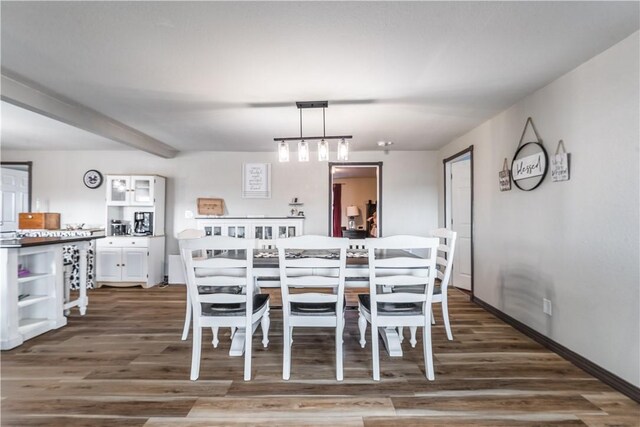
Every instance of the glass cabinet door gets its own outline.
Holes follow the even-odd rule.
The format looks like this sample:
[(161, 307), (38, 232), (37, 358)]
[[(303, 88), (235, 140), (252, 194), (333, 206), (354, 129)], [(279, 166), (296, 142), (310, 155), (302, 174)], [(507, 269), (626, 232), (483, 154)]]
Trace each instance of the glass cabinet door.
[(114, 206), (123, 206), (129, 204), (130, 176), (107, 176), (107, 204)]
[(265, 236), (264, 238), (269, 240), (273, 239), (273, 227), (271, 226), (267, 226), (263, 228), (265, 232), (264, 235)]
[(137, 205), (152, 206), (154, 203), (154, 196), (153, 192), (154, 188), (154, 181), (153, 177), (147, 176), (131, 176), (131, 186), (132, 192), (131, 205)]
[(255, 230), (254, 237), (257, 239), (264, 239), (263, 231), (263, 227), (261, 226), (255, 226)]

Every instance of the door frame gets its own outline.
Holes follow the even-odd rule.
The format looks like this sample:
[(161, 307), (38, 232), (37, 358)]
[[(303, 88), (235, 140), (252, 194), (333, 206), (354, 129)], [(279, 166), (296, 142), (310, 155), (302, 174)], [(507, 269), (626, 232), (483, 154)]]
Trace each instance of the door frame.
[(377, 197), (378, 197), (376, 209), (377, 215), (377, 231), (378, 237), (382, 237), (382, 188), (382, 168), (383, 162), (328, 162), (328, 232), (328, 236), (332, 236), (333, 210), (333, 180), (332, 169), (334, 166), (339, 167), (377, 167)]
[(444, 208), (444, 226), (447, 227), (448, 221), (447, 202), (447, 190), (450, 177), (447, 177), (447, 168), (450, 163), (452, 163), (459, 158), (469, 154), (470, 160), (471, 211), (471, 223), (470, 227), (471, 241), (470, 249), (471, 265), (471, 301), (474, 301), (474, 283), (475, 279), (474, 260), (474, 159), (473, 152), (474, 146), (472, 145), (463, 150), (458, 152), (447, 158), (443, 159), (443, 176), (444, 196), (444, 200), (443, 204)]

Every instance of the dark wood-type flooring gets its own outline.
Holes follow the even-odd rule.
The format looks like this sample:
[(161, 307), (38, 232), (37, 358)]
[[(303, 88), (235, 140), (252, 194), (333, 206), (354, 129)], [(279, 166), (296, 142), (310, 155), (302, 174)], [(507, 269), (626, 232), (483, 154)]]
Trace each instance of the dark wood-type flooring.
[[(189, 381), (191, 342), (180, 340), (184, 311), (184, 287), (161, 288), (104, 288), (91, 291), (88, 313), (83, 318), (73, 311), (67, 326), (31, 340), (19, 348), (1, 353), (2, 426), (48, 425), (73, 426), (235, 426), (244, 425), (297, 426), (514, 426), (552, 425), (559, 426), (640, 426), (640, 406), (468, 301), (467, 296), (453, 289), (450, 300), (454, 342), (447, 341), (438, 312), (433, 330), (436, 381), (430, 382), (425, 379), (421, 341), (413, 350), (405, 338), (403, 358), (391, 358), (381, 353), (381, 382), (371, 380), (371, 346), (361, 349), (358, 343), (357, 310), (347, 310), (344, 382), (335, 381), (333, 332), (321, 329), (296, 329), (294, 336), (291, 380), (282, 381), (282, 323), (280, 310), (272, 309), (269, 349), (262, 349), (260, 330), (254, 338), (253, 380), (243, 381), (243, 358), (228, 356), (229, 330), (221, 331), (220, 348), (204, 347), (199, 381)], [(205, 340), (211, 340), (211, 331), (205, 331)]]

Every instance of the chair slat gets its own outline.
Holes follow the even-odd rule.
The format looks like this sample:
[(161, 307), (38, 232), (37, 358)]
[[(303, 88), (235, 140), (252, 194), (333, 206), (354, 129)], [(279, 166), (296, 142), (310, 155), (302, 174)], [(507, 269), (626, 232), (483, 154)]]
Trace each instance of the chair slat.
[(396, 257), (394, 258), (375, 259), (372, 263), (374, 267), (381, 268), (389, 267), (398, 268), (412, 268), (429, 267), (429, 260), (421, 258), (415, 257)]
[(196, 268), (233, 268), (246, 267), (247, 262), (246, 258), (240, 259), (234, 259), (222, 257), (218, 258), (209, 258), (202, 260), (193, 259), (193, 266)]
[(376, 299), (378, 303), (383, 302), (392, 302), (396, 303), (409, 302), (422, 302), (426, 301), (426, 295), (423, 293), (419, 294), (415, 293), (399, 292), (393, 292), (395, 293), (382, 294), (378, 294)]
[(290, 294), (288, 300), (290, 302), (313, 303), (334, 303), (338, 301), (337, 295), (316, 293), (304, 293), (302, 294)]
[(423, 285), (428, 283), (429, 279), (428, 277), (415, 276), (405, 275), (397, 275), (393, 276), (375, 277), (375, 285), (399, 286), (418, 285)]
[(286, 283), (287, 286), (305, 286), (326, 287), (328, 286), (333, 287), (339, 285), (340, 279), (336, 277), (314, 276), (302, 276), (298, 277), (288, 277)]
[(195, 284), (198, 286), (208, 286), (206, 285), (215, 286), (247, 286), (247, 277), (223, 276), (206, 276), (204, 277), (195, 277)]
[(235, 304), (246, 303), (247, 299), (246, 295), (242, 294), (227, 294), (220, 293), (216, 294), (199, 294), (199, 302), (207, 303), (226, 304)]

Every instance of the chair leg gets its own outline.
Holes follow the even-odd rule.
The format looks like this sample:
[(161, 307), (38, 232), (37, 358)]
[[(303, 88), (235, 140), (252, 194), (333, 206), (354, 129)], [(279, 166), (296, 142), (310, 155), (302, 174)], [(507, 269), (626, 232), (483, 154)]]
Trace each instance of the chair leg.
[(238, 329), (239, 328), (233, 327), (231, 328), (230, 329), (230, 340), (233, 340), (233, 338)]
[(268, 335), (270, 324), (270, 309), (268, 306), (267, 308), (261, 319), (261, 327), (263, 335), (263, 339), (262, 341), (264, 348), (267, 348), (269, 342)]
[(431, 333), (431, 325), (426, 321), (423, 330), (423, 344), (424, 350), (425, 368), (426, 376), (428, 380), (434, 380), (435, 378), (433, 360), (432, 350)]
[(193, 381), (197, 380), (199, 376), (200, 365), (201, 351), (201, 347), (202, 329), (199, 324), (194, 323), (193, 332), (192, 355), (191, 372), (190, 379)]
[(364, 348), (366, 344), (365, 334), (366, 334), (367, 321), (363, 314), (360, 312), (359, 316), (358, 323), (360, 334), (360, 340), (359, 342), (361, 346), (361, 348)]
[(251, 380), (252, 344), (252, 331), (253, 329), (250, 323), (245, 332), (245, 349), (244, 354), (245, 352), (244, 375), (244, 380), (247, 381)]
[(335, 341), (336, 349), (336, 378), (339, 382), (343, 380), (343, 341), (342, 336), (344, 325), (344, 321), (338, 323), (336, 329), (336, 343)]
[(380, 380), (379, 351), (379, 345), (378, 328), (373, 323), (371, 328), (372, 340), (372, 352), (373, 374), (373, 378), (376, 382)]
[(212, 327), (211, 330), (212, 330), (213, 338), (212, 343), (215, 349), (216, 347), (217, 349), (219, 342), (218, 335), (219, 327)]
[(290, 334), (291, 336), (292, 327), (291, 329), (285, 321), (283, 329), (283, 335), (284, 333), (283, 342), (283, 379), (287, 381), (290, 377), (291, 355), (291, 341)]
[(417, 343), (416, 335), (417, 333), (417, 327), (413, 326), (411, 326), (410, 329), (411, 338), (410, 339), (410, 343), (413, 349), (415, 347)]
[(441, 304), (442, 306), (442, 312), (447, 336), (448, 340), (453, 340), (453, 337), (450, 324), (448, 310), (448, 304), (447, 299), (443, 294), (443, 299)]
[(292, 346), (293, 342), (293, 327), (290, 327), (289, 342), (290, 346)]
[(185, 317), (182, 335), (182, 339), (183, 341), (187, 339), (188, 337), (190, 326), (192, 315), (192, 308), (189, 293), (187, 289), (187, 291)]
[(401, 344), (404, 340), (403, 331), (403, 327), (399, 327), (397, 328), (399, 340), (399, 341)]

